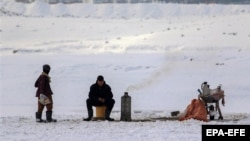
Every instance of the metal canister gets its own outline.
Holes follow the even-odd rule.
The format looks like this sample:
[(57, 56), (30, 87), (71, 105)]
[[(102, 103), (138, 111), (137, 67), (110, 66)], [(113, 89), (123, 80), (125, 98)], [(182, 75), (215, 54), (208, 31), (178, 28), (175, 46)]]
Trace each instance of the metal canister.
[(131, 98), (128, 94), (128, 92), (126, 92), (125, 91), (124, 96), (121, 97), (121, 119), (119, 120), (124, 121), (131, 121)]

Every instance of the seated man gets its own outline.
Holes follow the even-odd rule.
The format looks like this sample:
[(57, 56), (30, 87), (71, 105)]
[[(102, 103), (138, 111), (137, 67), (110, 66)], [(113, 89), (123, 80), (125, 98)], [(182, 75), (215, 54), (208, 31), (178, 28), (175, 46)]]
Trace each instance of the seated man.
[(89, 121), (92, 119), (93, 115), (93, 111), (92, 106), (106, 106), (105, 117), (106, 120), (110, 121), (114, 121), (114, 119), (109, 117), (115, 103), (115, 99), (114, 101), (113, 96), (110, 86), (104, 81), (104, 77), (101, 75), (100, 74), (97, 78), (97, 79), (96, 83), (92, 84), (90, 88), (89, 97), (86, 101), (88, 113), (88, 118), (85, 118), (84, 121)]
[(219, 119), (223, 119), (223, 118), (219, 105), (219, 100), (223, 99), (222, 100), (222, 104), (223, 106), (225, 105), (224, 92), (221, 88), (221, 85), (220, 85), (215, 89), (210, 89), (208, 84), (206, 83), (208, 82), (203, 82), (201, 86), (202, 92), (199, 90), (198, 90), (200, 94), (199, 97), (199, 98), (203, 100), (206, 106), (207, 106), (207, 103), (216, 103), (216, 110), (215, 108), (216, 112), (218, 110), (220, 117), (219, 115)]

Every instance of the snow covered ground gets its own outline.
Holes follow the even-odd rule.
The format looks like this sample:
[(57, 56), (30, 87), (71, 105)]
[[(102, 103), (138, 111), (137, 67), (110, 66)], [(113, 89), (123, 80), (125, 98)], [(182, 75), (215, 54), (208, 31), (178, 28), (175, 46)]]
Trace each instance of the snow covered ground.
[[(0, 37), (0, 103), (1, 107), (0, 118), (0, 140), (16, 140), (89, 140), (115, 141), (120, 140), (143, 141), (148, 140), (164, 141), (169, 140), (180, 141), (184, 140), (201, 141), (201, 124), (250, 124), (250, 93), (250, 79), (249, 75), (250, 69), (250, 5), (204, 5), (160, 4), (72, 4), (68, 5), (60, 4), (50, 5), (37, 1), (31, 4), (16, 3), (10, 0), (1, 0), (0, 5)], [(198, 94), (197, 90), (203, 81), (208, 81), (213, 89), (220, 84), (225, 91), (226, 97), (226, 105), (221, 107), (225, 120), (221, 122), (212, 121), (208, 123), (196, 120), (178, 121), (132, 122), (85, 122), (81, 119), (87, 116), (85, 101), (88, 95), (89, 87), (96, 79), (99, 74), (104, 75), (105, 80), (112, 88), (116, 102), (114, 109), (111, 116), (118, 120), (120, 119), (121, 96), (127, 91), (132, 98), (132, 119), (142, 119), (162, 117), (169, 117), (171, 111), (176, 110), (182, 111)], [(58, 123), (46, 124), (35, 123), (35, 113), (37, 108), (35, 94), (34, 82), (41, 73), (42, 67), (46, 62), (52, 66), (51, 74), (52, 80), (51, 86), (54, 93), (54, 118), (58, 119)]]

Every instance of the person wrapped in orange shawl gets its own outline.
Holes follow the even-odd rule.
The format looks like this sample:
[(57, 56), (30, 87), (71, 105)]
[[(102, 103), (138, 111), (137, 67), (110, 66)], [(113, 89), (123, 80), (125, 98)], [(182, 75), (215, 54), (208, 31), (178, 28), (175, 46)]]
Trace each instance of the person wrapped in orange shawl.
[(193, 99), (189, 105), (187, 107), (183, 113), (179, 114), (178, 119), (180, 121), (191, 119), (195, 119), (207, 122), (208, 121), (207, 116), (207, 111), (203, 101), (199, 99)]

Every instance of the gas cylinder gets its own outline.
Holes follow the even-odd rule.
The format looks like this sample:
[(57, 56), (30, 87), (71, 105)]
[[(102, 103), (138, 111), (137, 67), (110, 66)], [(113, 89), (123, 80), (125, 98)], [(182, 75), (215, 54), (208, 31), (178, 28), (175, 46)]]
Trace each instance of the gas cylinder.
[(124, 121), (131, 121), (131, 98), (128, 94), (128, 92), (125, 92), (123, 96), (121, 98), (121, 119), (119, 120)]

